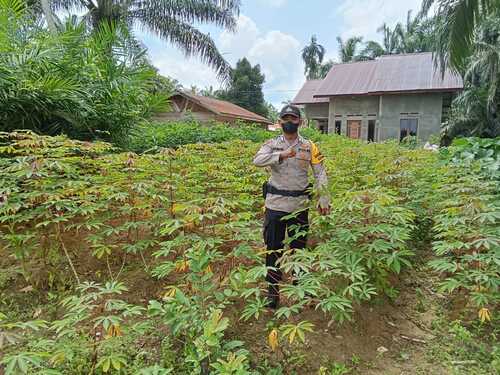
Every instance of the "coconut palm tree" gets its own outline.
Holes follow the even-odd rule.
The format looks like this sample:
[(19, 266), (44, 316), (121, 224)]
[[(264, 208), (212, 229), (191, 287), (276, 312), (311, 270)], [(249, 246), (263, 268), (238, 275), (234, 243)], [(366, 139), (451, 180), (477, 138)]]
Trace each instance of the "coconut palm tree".
[(356, 36), (348, 38), (344, 43), (343, 39), (338, 35), (337, 40), (339, 47), (339, 55), (340, 61), (344, 63), (353, 61), (357, 60), (357, 48), (360, 43), (362, 43), (362, 37), (358, 37)]
[(303, 48), (302, 53), (302, 58), (305, 64), (305, 68), (304, 72), (307, 80), (320, 78), (319, 77), (322, 62), (325, 54), (325, 49), (322, 45), (317, 42), (317, 38), (314, 34), (311, 38), (310, 44)]
[[(184, 1), (174, 0), (130, 0), (126, 1), (116, 0), (52, 0), (51, 5), (53, 11), (66, 10), (82, 10), (86, 12), (84, 17), (92, 28), (96, 28), (100, 23), (105, 22), (111, 23), (121, 21), (132, 27), (133, 25), (156, 35), (180, 48), (187, 56), (198, 55), (205, 62), (214, 68), (219, 77), (228, 79), (231, 68), (216, 47), (214, 41), (211, 36), (198, 30), (193, 24), (213, 24), (224, 29), (234, 30), (236, 26), (236, 18), (239, 13), (240, 5), (240, 0), (188, 0)], [(35, 0), (35, 6), (41, 0)], [(39, 3), (38, 8), (43, 8)]]
[(447, 66), (462, 73), (466, 70), (467, 58), (474, 52), (474, 33), (477, 26), (490, 15), (496, 12), (500, 7), (500, 0), (423, 0), (421, 13), (426, 15), (434, 4), (436, 7), (436, 19), (437, 25), (434, 49), (437, 55), (437, 62), (440, 66), (443, 73)]

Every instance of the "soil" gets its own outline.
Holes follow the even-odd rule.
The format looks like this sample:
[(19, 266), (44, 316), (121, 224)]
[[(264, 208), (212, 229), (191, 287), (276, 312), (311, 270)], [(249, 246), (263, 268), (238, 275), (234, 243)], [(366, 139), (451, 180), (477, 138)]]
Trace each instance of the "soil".
[[(318, 374), (320, 366), (336, 363), (342, 364), (351, 369), (349, 374), (386, 375), (433, 374), (438, 375), (450, 373), (437, 363), (432, 363), (426, 356), (426, 350), (435, 338), (431, 331), (431, 323), (436, 319), (438, 299), (429, 292), (420, 298), (426, 301), (425, 311), (421, 313), (415, 311), (418, 297), (414, 291), (423, 286), (424, 279), (418, 280), (419, 275), (414, 271), (402, 278), (412, 280), (412, 285), (401, 285), (402, 291), (394, 303), (384, 297), (369, 305), (357, 306), (352, 321), (328, 326), (328, 318), (320, 311), (316, 311), (313, 304), (306, 310), (293, 318), (296, 322), (306, 320), (314, 324), (314, 333), (306, 333), (306, 342), (293, 348), (286, 344), (286, 348), (273, 353), (269, 348), (267, 341), (269, 330), (265, 325), (271, 316), (264, 316), (258, 322), (242, 323), (232, 326), (231, 331), (235, 339), (243, 340), (257, 358), (267, 358), (270, 363), (283, 362), (304, 355), (302, 359), (285, 373), (303, 375)], [(280, 344), (287, 340), (282, 337)]]

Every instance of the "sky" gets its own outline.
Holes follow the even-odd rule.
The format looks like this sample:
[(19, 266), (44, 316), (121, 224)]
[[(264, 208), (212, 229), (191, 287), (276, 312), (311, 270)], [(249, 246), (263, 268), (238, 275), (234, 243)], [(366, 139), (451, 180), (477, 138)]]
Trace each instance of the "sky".
[[(284, 101), (292, 99), (305, 81), (304, 66), (301, 57), (301, 50), (309, 42), (312, 35), (316, 35), (319, 43), (326, 48), (325, 60), (331, 59), (336, 60), (338, 53), (336, 37), (362, 36), (366, 40), (374, 40), (381, 41), (382, 37), (376, 30), (385, 22), (391, 26), (397, 22), (406, 20), (407, 11), (413, 9), (415, 14), (420, 10), (421, 0), (243, 0), (235, 32), (224, 31), (210, 25), (199, 25), (201, 31), (210, 33), (220, 51), (233, 67), (240, 58), (247, 57), (252, 65), (259, 64), (266, 79), (263, 88), (265, 99), (279, 109)], [(186, 58), (181, 51), (155, 36), (142, 30), (137, 30), (138, 36), (147, 47), (150, 58), (162, 75), (174, 78), (187, 88), (194, 85), (201, 89), (211, 86), (215, 89), (220, 88), (220, 83), (211, 68), (204, 64), (195, 56)]]

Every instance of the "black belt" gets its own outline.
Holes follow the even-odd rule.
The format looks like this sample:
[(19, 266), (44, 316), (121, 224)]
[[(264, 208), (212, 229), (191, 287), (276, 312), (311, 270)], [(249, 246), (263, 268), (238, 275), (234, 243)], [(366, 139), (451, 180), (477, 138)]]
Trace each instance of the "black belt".
[(279, 189), (273, 186), (267, 182), (266, 181), (263, 185), (263, 195), (264, 199), (266, 198), (267, 194), (279, 195), (284, 196), (297, 197), (306, 195), (310, 198), (312, 197), (312, 193), (310, 190), (312, 186), (312, 184), (308, 184), (308, 186), (303, 190), (285, 190)]

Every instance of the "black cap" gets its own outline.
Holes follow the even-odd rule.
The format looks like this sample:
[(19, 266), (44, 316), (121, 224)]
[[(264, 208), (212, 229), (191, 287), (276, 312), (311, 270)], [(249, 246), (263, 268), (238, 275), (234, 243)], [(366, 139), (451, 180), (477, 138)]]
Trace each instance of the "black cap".
[(282, 118), (286, 115), (291, 115), (296, 117), (300, 119), (301, 118), (301, 114), (300, 109), (296, 106), (289, 104), (283, 107), (280, 112), (279, 117)]

